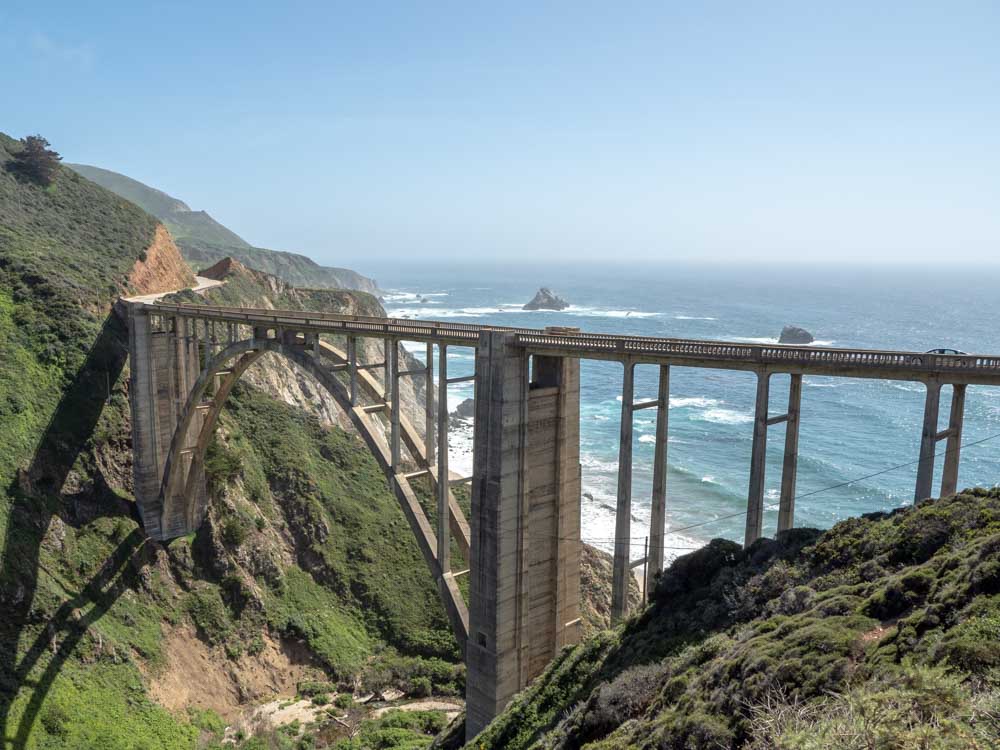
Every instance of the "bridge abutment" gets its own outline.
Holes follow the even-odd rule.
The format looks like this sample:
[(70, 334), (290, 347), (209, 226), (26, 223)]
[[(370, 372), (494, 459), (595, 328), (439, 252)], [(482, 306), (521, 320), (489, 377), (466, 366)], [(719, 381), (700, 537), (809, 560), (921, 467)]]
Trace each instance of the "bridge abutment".
[(481, 333), (476, 362), (476, 400), (470, 570), (470, 625), (467, 649), (467, 689), (466, 738), (475, 737), (527, 682), (541, 672), (558, 649), (579, 639), (580, 566), (579, 360), (566, 357), (535, 356), (530, 379), (528, 354), (511, 333), (488, 331)]
[[(177, 507), (188, 507), (182, 518), (164, 517), (165, 504), (162, 492), (162, 480), (171, 444), (185, 406), (187, 397), (199, 373), (199, 355), (197, 339), (188, 335), (188, 321), (176, 318), (158, 318), (156, 326), (150, 315), (134, 305), (129, 308), (131, 418), (132, 422), (134, 488), (137, 505), (146, 532), (152, 539), (163, 540), (185, 533), (198, 525), (204, 513), (206, 496), (203, 480), (197, 484), (195, 503), (177, 503)], [(194, 419), (186, 437), (185, 447), (189, 447), (200, 431), (199, 419)], [(183, 452), (178, 457), (185, 481), (192, 454)]]

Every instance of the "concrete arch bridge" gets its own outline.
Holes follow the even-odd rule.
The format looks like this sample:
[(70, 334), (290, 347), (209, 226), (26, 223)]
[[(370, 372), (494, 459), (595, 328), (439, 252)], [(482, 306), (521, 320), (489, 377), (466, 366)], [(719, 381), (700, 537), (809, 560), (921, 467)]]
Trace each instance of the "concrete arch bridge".
[[(936, 443), (947, 440), (941, 494), (956, 491), (966, 388), (970, 384), (1000, 385), (1000, 357), (788, 346), (589, 334), (573, 329), (529, 329), (303, 312), (125, 301), (130, 337), (132, 421), (136, 499), (146, 532), (163, 541), (196, 530), (206, 514), (204, 456), (222, 406), (235, 383), (251, 364), (271, 351), (309, 372), (336, 400), (375, 455), (421, 549), (467, 663), (467, 735), (472, 738), (562, 647), (579, 639), (580, 559), (579, 361), (584, 358), (622, 362), (622, 409), (611, 615), (617, 621), (627, 615), (628, 575), (640, 563), (651, 577), (663, 568), (665, 525), (670, 367), (721, 368), (756, 373), (757, 390), (744, 542), (749, 545), (763, 534), (764, 474), (768, 426), (787, 423), (777, 532), (793, 526), (802, 376), (807, 374), (917, 381), (927, 385), (915, 498), (931, 497)], [(638, 562), (631, 559), (632, 415), (643, 409), (657, 410), (649, 552)], [(448, 466), (447, 386), (462, 380), (475, 380), (474, 468), (472, 477), (453, 477)], [(419, 430), (402, 412), (394, 397), (403, 378), (425, 378), (424, 423)], [(632, 384), (636, 365), (657, 365), (660, 383), (656, 400), (635, 402)], [(448, 377), (448, 347), (475, 349), (475, 375)], [(787, 411), (777, 415), (768, 414), (771, 375), (790, 374)], [(414, 495), (413, 481), (429, 481), (437, 502), (437, 523), (433, 526)], [(426, 344), (426, 366), (403, 370), (399, 346), (405, 341)], [(383, 362), (359, 361), (364, 338), (384, 341)], [(940, 394), (946, 384), (954, 388), (947, 429), (938, 430)], [(471, 516), (466, 519), (451, 488), (467, 482), (472, 484)], [(471, 576), (468, 606), (455, 581), (460, 575)], [(456, 540), (462, 561), (451, 561), (451, 540)]]

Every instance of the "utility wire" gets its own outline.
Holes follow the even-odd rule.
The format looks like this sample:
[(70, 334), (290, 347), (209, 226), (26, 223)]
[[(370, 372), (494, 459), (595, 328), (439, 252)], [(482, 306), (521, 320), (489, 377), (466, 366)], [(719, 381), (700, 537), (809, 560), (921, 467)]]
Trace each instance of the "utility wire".
[[(875, 472), (795, 496), (794, 500), (805, 498), (846, 486), (920, 463), (919, 459), (886, 468)], [(676, 533), (747, 515), (747, 510), (737, 512), (681, 527), (668, 529), (670, 533)], [(951, 451), (974, 447), (1000, 437), (1000, 433), (996, 433), (974, 441), (963, 443), (957, 447), (934, 453), (934, 458), (945, 456)], [(617, 537), (607, 537), (603, 538), (592, 538), (581, 540), (590, 543), (596, 542), (611, 543), (617, 541)], [(564, 541), (574, 541), (567, 537), (552, 537), (540, 535), (534, 538), (552, 538)], [(697, 549), (697, 547), (673, 547), (665, 546), (664, 549)], [(630, 541), (638, 541), (645, 540), (646, 536), (629, 537)], [(775, 510), (779, 507), (774, 504), (765, 506), (766, 510)]]

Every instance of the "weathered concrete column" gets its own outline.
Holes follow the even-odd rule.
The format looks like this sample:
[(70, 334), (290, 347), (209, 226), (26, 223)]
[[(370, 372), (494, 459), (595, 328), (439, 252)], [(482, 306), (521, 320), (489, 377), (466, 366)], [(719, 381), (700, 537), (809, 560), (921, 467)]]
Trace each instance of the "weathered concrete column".
[(653, 591), (654, 577), (663, 570), (664, 560), (667, 472), (669, 393), (669, 384), (670, 370), (668, 365), (660, 365), (657, 401), (658, 402), (654, 451), (653, 484), (651, 502), (651, 513), (645, 587), (647, 595)]
[(535, 355), (532, 359), (532, 375), (529, 387), (526, 463), (527, 471), (529, 580), (528, 585), (528, 680), (541, 673), (562, 646), (578, 642), (580, 635), (580, 571), (582, 550), (580, 513), (581, 475), (579, 448), (579, 359)]
[(790, 374), (788, 407), (786, 418), (785, 444), (780, 494), (777, 532), (782, 532), (794, 527), (794, 506), (796, 486), (799, 430), (799, 421), (802, 387), (802, 374)]
[(523, 602), (526, 584), (527, 556), (524, 552), (526, 516), (525, 497), (525, 458), (527, 394), (527, 354), (516, 345), (513, 333), (482, 331), (476, 355), (476, 394), (474, 433), (474, 473), (471, 515), (470, 590), (470, 628), (467, 649), (467, 689), (466, 738), (472, 740), (525, 683), (527, 662), (524, 657), (525, 609)]
[(944, 497), (956, 494), (958, 483), (958, 476), (963, 425), (966, 390), (967, 386), (963, 384), (952, 384), (952, 396), (944, 466), (942, 477), (940, 496)]
[(618, 624), (627, 614), (628, 587), (628, 578), (631, 574), (630, 559), (632, 457), (633, 408), (634, 400), (634, 363), (627, 359), (624, 364), (618, 472), (615, 536), (613, 567), (611, 617), (612, 625)]
[[(450, 556), (450, 513), (448, 432), (449, 428), (448, 393), (447, 346), (442, 343), (439, 348), (439, 361), (437, 411), (437, 516), (437, 534), (438, 546), (437, 555), (440, 567), (446, 573), (451, 571)], [(431, 462), (430, 454), (428, 455), (428, 466)]]
[[(472, 739), (530, 679), (539, 673), (561, 647), (579, 640), (580, 566), (579, 362), (571, 358), (535, 356), (529, 384), (528, 354), (516, 344), (516, 335), (486, 330), (480, 334), (476, 365), (476, 402), (470, 562), (470, 632), (467, 650), (467, 738)], [(439, 462), (447, 446), (439, 444)], [(443, 365), (439, 382), (447, 380)]]
[(769, 387), (770, 373), (761, 370), (758, 375), (753, 433), (744, 546), (749, 546), (762, 535), (766, 455), (766, 446), (769, 399)]
[(388, 377), (386, 388), (387, 394), (385, 400), (389, 401), (388, 392), (391, 384), (392, 395), (390, 417), (390, 449), (391, 465), (393, 472), (398, 473), (401, 469), (401, 428), (400, 421), (402, 406), (400, 395), (399, 346), (397, 341), (387, 339)]
[(436, 421), (434, 411), (434, 368), (433, 364), (434, 354), (434, 344), (430, 342), (426, 343), (425, 367), (425, 432), (424, 439), (426, 459), (429, 467), (435, 462), (435, 450), (434, 429)]
[(349, 380), (350, 402), (352, 407), (357, 405), (358, 388), (357, 367), (357, 338), (353, 336), (347, 336), (347, 354), (349, 373)]
[[(162, 482), (167, 458), (177, 425), (190, 388), (197, 376), (199, 365), (197, 349), (186, 343), (186, 322), (180, 319), (158, 330), (152, 323), (149, 314), (134, 306), (129, 306), (130, 403), (132, 419), (134, 490), (138, 509), (148, 536), (159, 540), (171, 538), (187, 531), (185, 519), (163, 518)], [(195, 484), (196, 499), (193, 505), (199, 510), (204, 507), (204, 483)], [(179, 469), (186, 472), (191, 457), (181, 454)], [(188, 436), (201, 426), (195, 419)]]
[(926, 386), (926, 392), (924, 416), (921, 437), (921, 442), (914, 500), (915, 502), (931, 497), (934, 469), (936, 444), (938, 440), (938, 426), (941, 384), (936, 381), (927, 381)]

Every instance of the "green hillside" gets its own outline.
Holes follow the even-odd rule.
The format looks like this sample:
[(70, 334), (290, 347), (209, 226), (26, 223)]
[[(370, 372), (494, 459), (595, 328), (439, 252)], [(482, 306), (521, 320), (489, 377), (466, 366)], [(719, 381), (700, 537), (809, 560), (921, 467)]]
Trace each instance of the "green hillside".
[(248, 266), (278, 277), (296, 286), (319, 288), (342, 288), (373, 292), (378, 289), (375, 282), (350, 269), (322, 266), (304, 255), (252, 246), (242, 238), (216, 221), (205, 211), (193, 211), (182, 201), (126, 176), (101, 168), (78, 164), (66, 164), (85, 177), (135, 203), (151, 214), (162, 220), (170, 230), (187, 261), (197, 269), (207, 267), (226, 257), (233, 257)]
[(515, 750), (522, 748), (751, 748), (758, 750), (993, 748), (1000, 746), (1000, 490), (975, 490), (913, 508), (843, 521), (828, 531), (794, 530), (778, 541), (761, 540), (747, 550), (722, 539), (676, 561), (660, 578), (652, 605), (624, 626), (566, 650), (470, 747)]
[[(460, 693), (464, 674), (433, 584), (406, 523), (375, 462), (360, 441), (256, 390), (242, 386), (232, 398), (208, 462), (212, 498), (208, 522), (194, 535), (163, 546), (146, 539), (136, 519), (131, 484), (126, 331), (110, 308), (154, 235), (158, 221), (133, 204), (63, 167), (48, 188), (16, 178), (5, 165), (19, 143), (3, 135), (0, 139), (0, 631), (0, 748), (139, 750), (219, 747), (223, 723), (210, 709), (168, 710), (154, 698), (154, 687), (179, 667), (169, 654), (195, 650), (206, 655), (197, 672), (174, 678), (189, 686), (210, 678), (227, 682), (233, 694), (256, 699), (249, 687), (263, 651), (295, 653), (299, 669), (329, 690), (394, 686), (422, 695)], [(332, 290), (286, 294), (281, 302), (340, 310), (345, 305), (378, 308), (371, 296)], [(284, 736), (242, 741), (245, 747), (296, 747), (307, 739)], [(218, 292), (257, 300), (268, 292), (249, 283)], [(426, 744), (425, 732), (399, 729)], [(423, 720), (440, 726), (440, 715)]]

